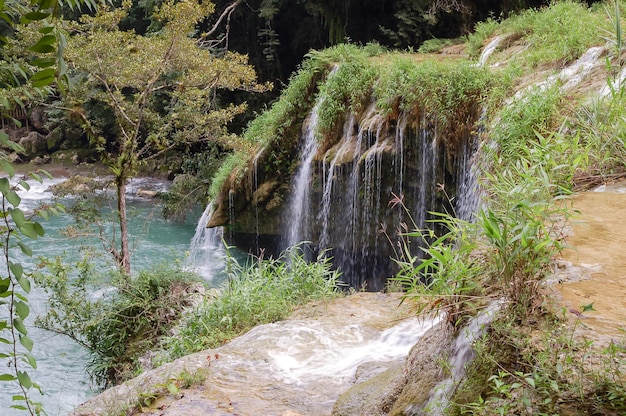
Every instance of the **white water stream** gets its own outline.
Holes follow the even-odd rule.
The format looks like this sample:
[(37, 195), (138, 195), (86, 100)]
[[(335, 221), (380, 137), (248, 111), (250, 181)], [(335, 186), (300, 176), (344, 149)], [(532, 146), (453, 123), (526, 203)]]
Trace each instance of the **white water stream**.
[(407, 409), (407, 415), (420, 415), (424, 414), (432, 416), (436, 416), (443, 415), (444, 410), (449, 403), (449, 399), (460, 381), (465, 377), (467, 365), (473, 360), (475, 355), (474, 348), (474, 344), (485, 332), (489, 323), (491, 323), (500, 307), (500, 302), (495, 302), (488, 307), (471, 320), (465, 327), (461, 329), (453, 345), (452, 353), (448, 360), (448, 368), (451, 375), (441, 382), (432, 390), (427, 403), (418, 409)]
[(223, 238), (223, 227), (207, 228), (207, 223), (214, 211), (213, 203), (209, 203), (206, 208), (197, 224), (195, 232), (190, 244), (189, 254), (185, 264), (185, 268), (198, 274), (208, 281), (213, 281), (224, 268), (224, 259), (226, 255)]
[(310, 187), (311, 174), (313, 167), (313, 161), (318, 149), (318, 145), (316, 137), (316, 132), (318, 121), (318, 114), (319, 108), (323, 100), (318, 100), (308, 119), (303, 137), (302, 149), (300, 156), (301, 162), (295, 175), (293, 181), (293, 191), (290, 200), (288, 204), (289, 208), (287, 212), (287, 247), (296, 245), (307, 238), (305, 234), (306, 230), (306, 226), (305, 222), (309, 211), (310, 197), (309, 193)]
[[(166, 374), (172, 370), (176, 375), (184, 368), (204, 367), (208, 373), (206, 381), (201, 385), (185, 390), (182, 396), (165, 398), (150, 409), (143, 410), (146, 415), (172, 416), (177, 415), (298, 415), (317, 416), (330, 414), (335, 400), (365, 373), (375, 374), (394, 362), (404, 359), (415, 344), (438, 320), (427, 319), (404, 318), (411, 315), (409, 308), (398, 309), (398, 294), (359, 293), (347, 297), (319, 304), (315, 307), (301, 311), (301, 315), (314, 317), (302, 317), (259, 326), (219, 348), (185, 357), (154, 371), (135, 381), (135, 386), (118, 386), (80, 409), (79, 415), (87, 415), (111, 403), (129, 399), (129, 391), (144, 392), (148, 383), (160, 383), (156, 373)], [(399, 314), (404, 319), (394, 320)]]

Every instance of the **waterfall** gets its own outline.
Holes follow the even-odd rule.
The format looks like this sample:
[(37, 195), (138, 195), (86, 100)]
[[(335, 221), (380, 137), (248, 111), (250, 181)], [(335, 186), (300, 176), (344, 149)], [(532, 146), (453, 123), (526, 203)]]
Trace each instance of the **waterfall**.
[[(350, 286), (376, 291), (384, 289), (387, 278), (395, 274), (395, 267), (390, 259), (394, 251), (382, 229), (394, 238), (397, 229), (406, 222), (405, 231), (429, 226), (432, 211), (452, 213), (452, 208), (463, 212), (464, 218), (470, 218), (476, 204), (474, 195), (475, 180), (471, 166), (477, 148), (475, 136), (461, 137), (458, 152), (450, 155), (437, 134), (437, 124), (423, 111), (416, 117), (402, 112), (393, 123), (380, 113), (375, 102), (371, 102), (361, 113), (346, 112), (343, 128), (322, 155), (316, 135), (318, 115), (324, 99), (318, 99), (303, 128), (298, 166), (292, 179), (283, 228), (283, 248), (305, 241), (311, 242), (316, 249), (332, 258), (333, 266), (341, 270), (343, 281)], [(394, 195), (403, 196), (403, 202), (411, 216), (409, 220), (404, 210), (389, 204)], [(423, 254), (416, 245), (411, 247), (418, 256)], [(443, 195), (440, 188), (444, 188), (450, 199)]]
[(504, 36), (498, 35), (488, 43), (482, 51), (478, 63), (479, 66), (485, 66), (488, 59), (493, 53), (500, 44)]
[(305, 123), (305, 130), (303, 136), (303, 141), (300, 154), (300, 162), (293, 180), (291, 197), (287, 205), (286, 234), (286, 247), (293, 246), (311, 237), (306, 235), (307, 229), (308, 214), (310, 210), (310, 194), (311, 178), (313, 167), (313, 161), (318, 149), (318, 145), (316, 135), (319, 109), (323, 103), (323, 99), (319, 98)]
[(207, 223), (214, 210), (213, 204), (209, 203), (198, 222), (194, 236), (191, 241), (189, 251), (189, 255), (186, 262), (185, 269), (195, 272), (206, 280), (211, 281), (222, 271), (226, 254), (223, 242), (223, 227), (207, 228)]
[[(335, 153), (327, 169), (326, 166), (326, 157), (324, 160), (324, 181), (321, 206), (319, 217), (321, 225), (321, 234), (319, 238), (319, 246), (324, 249), (329, 247), (330, 235), (332, 222), (331, 213), (331, 206), (335, 198), (333, 198), (333, 192), (335, 176), (335, 171), (342, 160), (346, 158), (349, 152), (354, 149), (355, 155), (360, 149), (360, 139), (354, 144), (352, 140), (352, 133), (355, 127), (355, 122), (354, 115), (350, 114), (344, 126), (343, 133), (343, 139), (341, 144)], [(353, 221), (354, 209), (354, 198), (350, 198), (353, 195), (347, 194), (344, 200), (344, 211), (347, 222), (348, 230), (345, 230), (347, 235), (351, 235), (350, 225)], [(338, 175), (343, 176), (343, 172), (338, 172)], [(355, 175), (353, 170), (351, 177)], [(355, 170), (357, 168), (355, 163)]]

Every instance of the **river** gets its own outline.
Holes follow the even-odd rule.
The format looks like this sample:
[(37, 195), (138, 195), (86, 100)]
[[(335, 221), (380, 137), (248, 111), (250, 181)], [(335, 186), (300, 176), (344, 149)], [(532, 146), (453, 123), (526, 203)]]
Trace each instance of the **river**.
[[(28, 297), (31, 308), (31, 314), (27, 320), (29, 335), (34, 341), (33, 355), (37, 358), (38, 368), (29, 372), (34, 381), (40, 385), (44, 395), (32, 394), (33, 400), (41, 402), (47, 414), (51, 416), (68, 414), (79, 404), (95, 394), (85, 370), (89, 355), (87, 351), (68, 337), (34, 327), (33, 323), (36, 316), (46, 312), (47, 294), (40, 288), (34, 287)], [(183, 224), (175, 224), (164, 220), (161, 215), (161, 207), (152, 200), (129, 196), (128, 205), (137, 213), (130, 220), (130, 244), (134, 249), (132, 263), (134, 272), (160, 264), (183, 261), (188, 250), (196, 229), (196, 223), (200, 213)], [(61, 236), (60, 230), (72, 223), (72, 219), (67, 213), (46, 221), (40, 220), (46, 232), (44, 237), (29, 243), (33, 250), (33, 258), (19, 260), (23, 263), (31, 265), (40, 257), (64, 256), (69, 259), (77, 260), (78, 246), (86, 242)], [(22, 199), (21, 210), (32, 210), (43, 202), (49, 202), (52, 197), (49, 187), (66, 179), (65, 178), (45, 179), (43, 183), (29, 181), (31, 188), (28, 192), (19, 192)], [(0, 385), (0, 407), (2, 416), (25, 414), (8, 407), (12, 405), (11, 396), (18, 393), (18, 386), (3, 381)], [(129, 193), (134, 194), (138, 188), (147, 189), (165, 190), (169, 182), (143, 178), (137, 178), (129, 185)], [(3, 345), (0, 352), (4, 352), (8, 349)], [(89, 244), (100, 244), (92, 240)], [(6, 316), (4, 308), (0, 313)]]

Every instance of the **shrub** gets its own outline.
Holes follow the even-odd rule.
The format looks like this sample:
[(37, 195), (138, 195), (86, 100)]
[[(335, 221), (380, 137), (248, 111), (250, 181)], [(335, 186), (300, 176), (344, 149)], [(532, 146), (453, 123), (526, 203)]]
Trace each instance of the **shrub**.
[[(77, 277), (71, 276), (72, 269), (58, 260), (48, 265), (52, 274), (40, 282), (49, 294), (49, 313), (37, 319), (37, 325), (68, 335), (91, 351), (91, 362), (87, 369), (94, 382), (104, 386), (119, 383), (133, 376), (140, 367), (139, 358), (157, 345), (159, 338), (166, 334), (178, 319), (184, 308), (189, 306), (190, 292), (199, 279), (196, 275), (169, 267), (165, 265), (140, 273), (132, 278), (116, 276), (106, 284), (98, 280), (87, 260), (80, 263)], [(91, 294), (97, 289), (99, 296)]]

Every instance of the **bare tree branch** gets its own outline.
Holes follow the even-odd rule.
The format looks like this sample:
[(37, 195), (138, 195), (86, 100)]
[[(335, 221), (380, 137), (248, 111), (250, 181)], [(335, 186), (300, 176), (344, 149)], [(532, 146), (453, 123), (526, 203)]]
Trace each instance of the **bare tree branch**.
[[(202, 35), (202, 38), (198, 41), (198, 45), (202, 47), (206, 47), (213, 48), (223, 42), (226, 42), (225, 50), (229, 49), (228, 48), (228, 39), (230, 27), (230, 22), (231, 16), (241, 2), (243, 0), (236, 0), (233, 2), (224, 9), (216, 22), (210, 30)], [(221, 39), (207, 39), (211, 36), (217, 31), (222, 22), (226, 18), (227, 23), (226, 24), (225, 33)]]

